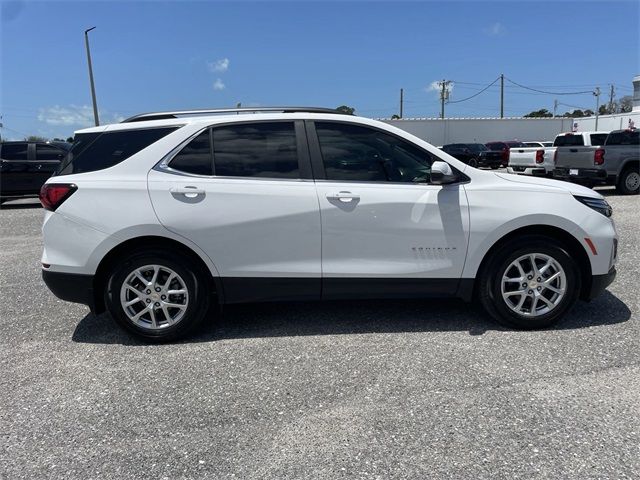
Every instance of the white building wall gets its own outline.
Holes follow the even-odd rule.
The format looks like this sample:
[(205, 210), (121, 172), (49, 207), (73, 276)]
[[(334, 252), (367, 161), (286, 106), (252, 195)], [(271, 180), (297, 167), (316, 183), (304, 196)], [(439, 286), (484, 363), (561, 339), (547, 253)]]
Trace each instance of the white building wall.
[[(417, 119), (383, 120), (385, 122), (407, 131), (432, 144), (438, 146), (451, 143), (486, 143), (492, 141), (501, 141), (510, 140), (531, 141), (542, 140), (553, 141), (558, 133), (571, 131), (573, 122), (577, 123), (577, 131), (595, 131), (595, 117), (574, 119), (568, 118), (543, 118), (539, 119), (519, 118), (491, 118), (439, 119)], [(630, 118), (635, 124), (636, 128), (640, 128), (640, 111), (628, 113), (598, 116), (598, 131), (608, 131), (628, 128)]]
[(450, 143), (486, 143), (491, 141), (510, 140), (530, 141), (541, 140), (547, 140), (552, 141), (558, 133), (571, 131), (572, 119), (566, 118), (471, 118), (457, 119), (416, 119), (384, 120), (385, 122), (407, 131), (432, 144), (438, 146)]

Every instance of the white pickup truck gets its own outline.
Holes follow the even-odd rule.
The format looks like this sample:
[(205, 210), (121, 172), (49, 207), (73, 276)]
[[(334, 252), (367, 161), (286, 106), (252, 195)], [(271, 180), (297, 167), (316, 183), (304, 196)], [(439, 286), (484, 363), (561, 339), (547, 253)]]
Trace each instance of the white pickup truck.
[(508, 173), (542, 176), (552, 176), (555, 166), (555, 157), (557, 148), (573, 148), (579, 146), (596, 146), (603, 145), (608, 133), (609, 132), (568, 132), (557, 135), (551, 147), (512, 148), (509, 153)]
[(509, 159), (507, 169), (508, 173), (541, 176), (551, 176), (554, 168), (553, 157), (555, 151), (555, 147), (533, 147), (511, 148), (509, 151)]

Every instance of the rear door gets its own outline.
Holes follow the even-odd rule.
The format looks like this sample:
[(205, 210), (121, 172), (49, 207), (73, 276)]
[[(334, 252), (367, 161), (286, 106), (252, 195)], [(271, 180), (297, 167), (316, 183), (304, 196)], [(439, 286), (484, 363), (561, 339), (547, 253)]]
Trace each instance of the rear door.
[(457, 289), (466, 253), (469, 224), (468, 207), (462, 185), (430, 185), (429, 180), (431, 163), (436, 157), (406, 140), (376, 128), (345, 122), (307, 122), (309, 139), (322, 223), (322, 250), (323, 298), (373, 297), (453, 295)]
[(13, 142), (0, 145), (0, 195), (5, 196), (26, 194), (34, 191), (32, 166), (29, 160), (29, 142)]
[(256, 121), (230, 123), (203, 130), (190, 139), (177, 154), (149, 173), (148, 180), (150, 195), (160, 222), (168, 229), (189, 239), (205, 251), (215, 265), (221, 277), (226, 303), (280, 299), (320, 299), (321, 253), (320, 213), (309, 161), (302, 121)]

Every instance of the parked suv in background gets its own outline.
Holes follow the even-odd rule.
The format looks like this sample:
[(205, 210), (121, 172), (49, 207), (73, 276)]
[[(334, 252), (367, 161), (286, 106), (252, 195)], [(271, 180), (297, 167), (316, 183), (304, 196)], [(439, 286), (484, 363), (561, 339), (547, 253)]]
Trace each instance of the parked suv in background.
[(0, 143), (0, 203), (13, 198), (18, 198), (38, 195), (41, 187), (57, 168), (69, 149), (71, 144), (63, 142), (43, 142), (13, 141)]
[(640, 190), (640, 131), (633, 129), (613, 131), (607, 135), (604, 141), (599, 140), (596, 146), (587, 146), (579, 145), (574, 148), (559, 148), (556, 157), (556, 166), (553, 177), (591, 186), (602, 184), (615, 185), (619, 193), (626, 194), (638, 194)]
[(441, 149), (450, 155), (473, 167), (489, 167), (493, 169), (497, 169), (501, 166), (502, 158), (502, 154), (488, 149), (485, 145), (477, 143), (459, 143), (457, 144), (448, 144), (441, 147)]
[(525, 148), (526, 146), (523, 142), (515, 141), (496, 141), (485, 143), (486, 147), (493, 151), (498, 151), (502, 153), (501, 162), (501, 166), (505, 167), (509, 164), (509, 150), (512, 148)]
[[(147, 340), (170, 340), (187, 334), (205, 318), (211, 302), (226, 303), (319, 299), (438, 297), (478, 298), (490, 315), (508, 325), (526, 329), (546, 327), (560, 319), (578, 298), (589, 299), (599, 294), (615, 277), (617, 237), (609, 206), (600, 194), (577, 185), (474, 169), (407, 132), (387, 124), (326, 109), (262, 108), (258, 114), (242, 109), (205, 112), (193, 111), (138, 115), (121, 123), (77, 131), (73, 148), (59, 170), (42, 188), (41, 200), (46, 210), (44, 221), (43, 279), (59, 298), (88, 304), (95, 313), (107, 309), (122, 327)], [(424, 316), (428, 322), (429, 308), (425, 303)]]

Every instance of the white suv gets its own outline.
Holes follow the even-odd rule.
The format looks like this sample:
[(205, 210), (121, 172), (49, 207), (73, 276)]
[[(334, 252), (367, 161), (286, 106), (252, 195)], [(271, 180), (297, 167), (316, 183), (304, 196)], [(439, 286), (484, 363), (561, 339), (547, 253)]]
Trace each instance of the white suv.
[(108, 311), (122, 327), (148, 340), (172, 340), (189, 332), (207, 316), (210, 305), (246, 302), (364, 298), (441, 297), (478, 298), (490, 315), (501, 322), (520, 328), (544, 328), (562, 317), (578, 298), (589, 300), (602, 291), (615, 277), (617, 238), (610, 207), (601, 195), (581, 186), (546, 179), (528, 178), (474, 169), (407, 132), (381, 122), (324, 109), (302, 108), (273, 108), (260, 110), (184, 111), (140, 115), (116, 124), (80, 130), (68, 157), (40, 193), (46, 212), (44, 222), (43, 278), (50, 289), (61, 299), (88, 304), (93, 312)]

